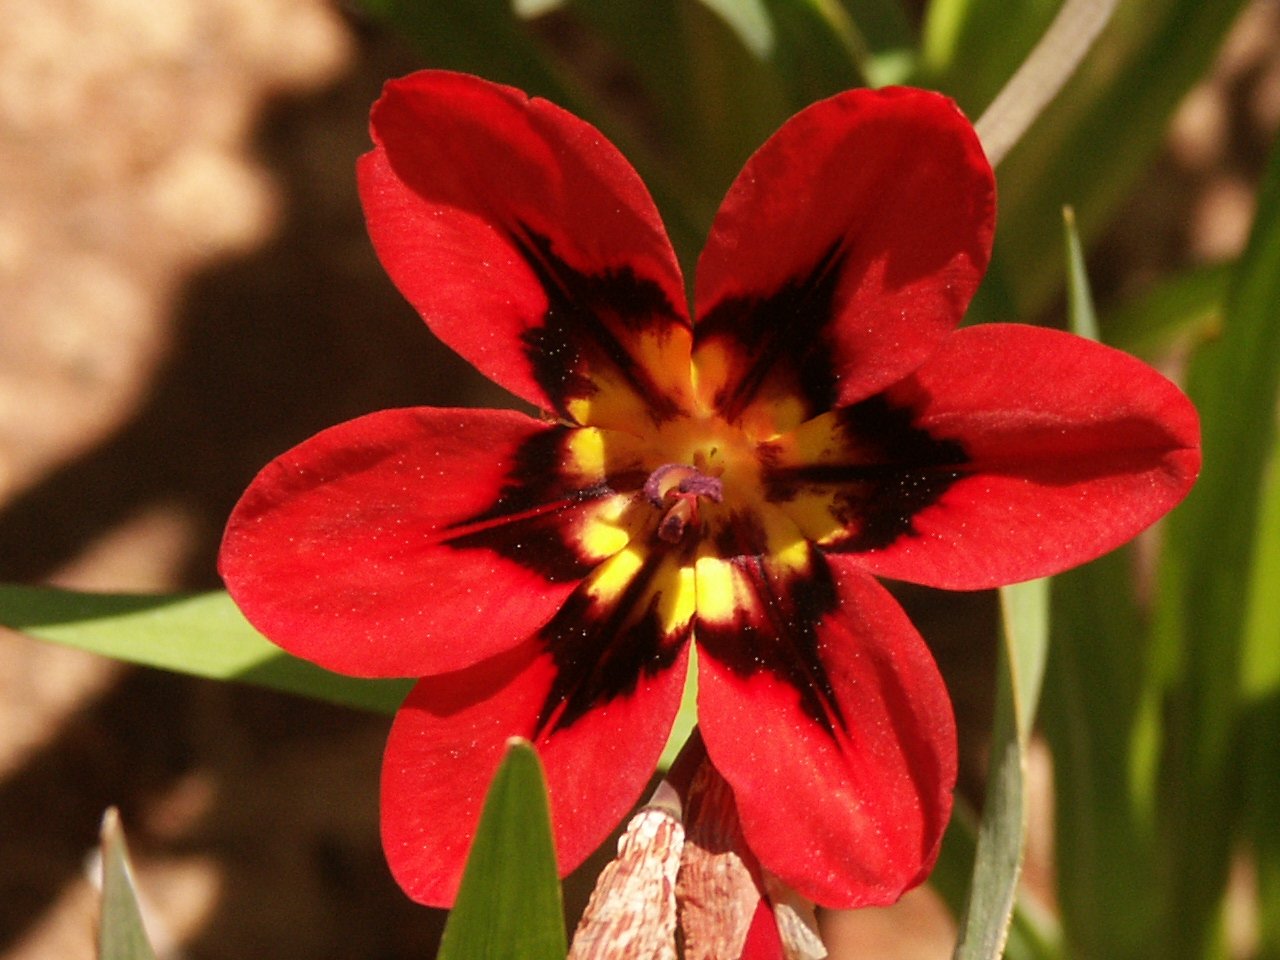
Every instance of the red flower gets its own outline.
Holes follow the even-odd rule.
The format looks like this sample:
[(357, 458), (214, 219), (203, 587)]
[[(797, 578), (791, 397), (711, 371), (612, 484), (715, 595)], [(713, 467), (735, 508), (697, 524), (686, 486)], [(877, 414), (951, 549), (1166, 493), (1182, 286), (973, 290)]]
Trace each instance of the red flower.
[(562, 871), (583, 861), (642, 794), (678, 708), (692, 639), (699, 645), (699, 722), (709, 755), (733, 789), (746, 841), (765, 868), (808, 897), (834, 907), (891, 901), (926, 875), (949, 815), (955, 770), (954, 724), (946, 692), (924, 643), (875, 575), (952, 589), (984, 588), (1054, 573), (1110, 550), (1159, 518), (1185, 495), (1199, 467), (1197, 418), (1187, 399), (1159, 374), (1124, 354), (1056, 331), (1008, 324), (955, 329), (988, 261), (994, 219), (993, 176), (971, 127), (944, 97), (911, 89), (847, 92), (801, 111), (752, 157), (725, 199), (698, 265), (691, 323), (680, 271), (653, 204), (633, 169), (596, 130), (549, 103), (468, 76), (426, 71), (389, 84), (371, 115), (375, 149), (359, 161), (359, 185), (373, 242), (391, 277), (435, 333), (494, 380), (544, 412), (422, 409), (383, 411), (327, 430), (277, 459), (256, 478), (229, 520), (220, 567), (232, 595), (259, 630), (289, 651), (344, 674), (422, 677), (394, 721), (383, 766), (382, 838), (393, 871), (411, 897), (430, 904), (451, 902), (487, 783), (511, 734), (534, 741), (547, 771)]

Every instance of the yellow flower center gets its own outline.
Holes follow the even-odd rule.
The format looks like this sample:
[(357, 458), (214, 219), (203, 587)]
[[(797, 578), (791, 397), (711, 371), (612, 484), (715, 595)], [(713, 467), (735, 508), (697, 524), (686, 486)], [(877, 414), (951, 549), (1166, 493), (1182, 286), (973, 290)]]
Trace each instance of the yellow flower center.
[(716, 417), (683, 418), (663, 425), (651, 439), (645, 460), (655, 464), (644, 485), (644, 494), (649, 503), (662, 512), (657, 531), (659, 538), (668, 543), (677, 543), (691, 530), (703, 525), (706, 511), (738, 509), (759, 499), (759, 465), (755, 447), (739, 430)]

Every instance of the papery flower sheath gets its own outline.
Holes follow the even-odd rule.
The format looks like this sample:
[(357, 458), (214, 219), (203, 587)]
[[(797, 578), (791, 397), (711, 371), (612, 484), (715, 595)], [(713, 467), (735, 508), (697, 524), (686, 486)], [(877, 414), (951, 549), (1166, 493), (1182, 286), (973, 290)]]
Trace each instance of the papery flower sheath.
[(1199, 424), (1190, 402), (1164, 377), (1126, 354), (1057, 331), (1014, 324), (956, 328), (989, 260), (994, 218), (994, 177), (971, 126), (947, 98), (917, 89), (852, 90), (802, 110), (756, 152), (727, 194), (697, 266), (691, 320), (680, 270), (654, 205), (635, 172), (597, 130), (548, 102), (465, 75), (426, 71), (390, 83), (372, 111), (373, 150), (358, 162), (359, 188), (373, 244), (393, 281), (443, 341), (543, 416), (508, 411), (418, 408), (378, 412), (324, 431), (268, 464), (245, 493), (228, 523), (219, 566), (231, 594), (253, 625), (286, 650), (335, 671), (367, 677), (421, 677), (391, 726), (382, 775), (382, 839), (393, 873), (411, 897), (429, 904), (451, 903), (487, 785), (510, 735), (531, 739), (545, 763), (561, 871), (581, 863), (638, 800), (663, 748), (684, 688), (691, 642), (699, 647), (698, 719), (708, 756), (732, 788), (744, 837), (763, 868), (808, 898), (836, 908), (892, 901), (927, 874), (949, 816), (957, 761), (951, 703), (928, 650), (878, 576), (952, 589), (986, 588), (1054, 573), (1109, 551), (1151, 524), (1184, 497), (1199, 469)]
[(574, 934), (567, 960), (796, 960), (823, 960), (828, 954), (820, 935), (813, 905), (763, 871), (742, 834), (731, 789), (708, 760), (696, 730), (649, 802), (630, 820), (618, 843), (618, 855), (603, 868)]

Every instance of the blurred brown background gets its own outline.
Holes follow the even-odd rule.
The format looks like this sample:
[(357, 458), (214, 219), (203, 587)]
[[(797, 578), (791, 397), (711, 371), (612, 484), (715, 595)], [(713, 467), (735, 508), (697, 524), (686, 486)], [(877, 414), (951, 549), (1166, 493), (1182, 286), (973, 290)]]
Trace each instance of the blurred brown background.
[[(366, 113), (383, 80), (422, 65), (392, 38), (323, 0), (0, 0), (0, 579), (128, 591), (215, 587), (214, 559), (222, 522), (247, 480), (271, 457), (326, 425), (378, 408), (415, 404), (492, 404), (501, 395), (434, 341), (384, 278), (367, 243), (354, 192), (352, 163), (366, 147)], [(377, 772), (387, 721), (267, 693), (135, 670), (5, 633), (0, 636), (0, 959), (91, 958), (96, 907), (85, 869), (104, 807), (121, 806), (161, 952), (190, 957), (431, 957), (439, 917), (407, 902), (386, 874), (377, 840)], [(1280, 2), (1257, 0), (1238, 24), (1210, 81), (1184, 102), (1164, 152), (1109, 236), (1096, 278), (1103, 298), (1131, 292), (1172, 266), (1231, 256), (1243, 244), (1264, 149), (1280, 122)], [(923, 896), (894, 911), (838, 920), (838, 937), (856, 937), (856, 956), (948, 956), (948, 926)], [(955, 677), (974, 659), (962, 642), (921, 624)], [(981, 691), (954, 690), (962, 714), (981, 714)], [(1050, 863), (1042, 830), (1034, 839), (1033, 877)]]

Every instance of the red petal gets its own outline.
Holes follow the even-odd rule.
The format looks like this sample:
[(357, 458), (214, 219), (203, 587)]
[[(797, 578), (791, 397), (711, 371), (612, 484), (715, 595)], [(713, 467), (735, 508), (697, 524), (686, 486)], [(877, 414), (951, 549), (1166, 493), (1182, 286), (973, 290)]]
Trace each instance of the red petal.
[(607, 483), (603, 436), (599, 431), (549, 426), (514, 412), (420, 408), (377, 413), (328, 429), (278, 458), (259, 474), (230, 517), (220, 556), (220, 570), (233, 598), (258, 630), (289, 651), (338, 672), (367, 676), (419, 676), (460, 668), (519, 644), (543, 625), (594, 565), (627, 542), (620, 524), (630, 498), (614, 494)]
[(758, 436), (789, 429), (815, 413), (864, 398), (914, 369), (959, 321), (988, 263), (994, 220), (994, 179), (975, 133), (950, 100), (920, 89), (854, 90), (813, 105), (788, 121), (749, 161), (722, 204), (697, 269), (695, 362), (702, 396), (732, 421), (740, 416)]
[[(1200, 465), (1198, 417), (1188, 398), (1158, 372), (1122, 352), (1061, 332), (1017, 325), (993, 325), (960, 330), (913, 375), (884, 393), (885, 401), (911, 413), (912, 424), (934, 439), (962, 446), (966, 463), (954, 465), (953, 480), (940, 486), (936, 499), (912, 511), (898, 537), (858, 554), (859, 564), (877, 574), (950, 589), (985, 588), (1056, 573), (1095, 558), (1127, 541), (1172, 509), (1192, 487)], [(827, 539), (832, 549), (848, 550), (837, 533)], [(811, 523), (800, 523), (812, 537), (822, 535)]]
[(754, 913), (740, 960), (785, 960), (782, 944), (773, 912), (767, 902), (762, 898)]
[(710, 758), (733, 787), (746, 840), (766, 870), (820, 905), (839, 908), (889, 903), (923, 879), (934, 860), (949, 815), (956, 770), (954, 725), (947, 693), (928, 650), (899, 607), (878, 583), (836, 558), (829, 567), (815, 551), (806, 570), (780, 571), (769, 557), (733, 566), (741, 600), (740, 622), (728, 629), (698, 623), (700, 725)]
[(537, 641), (461, 672), (420, 680), (397, 716), (385, 752), (382, 782), (382, 838), (392, 871), (409, 896), (422, 903), (446, 907), (452, 903), (489, 781), (497, 768), (507, 739), (516, 735), (534, 740), (546, 771), (560, 872), (566, 875), (596, 849), (638, 799), (654, 769), (681, 698), (689, 651), (685, 643), (667, 668), (635, 677), (635, 688), (598, 705), (568, 724), (540, 734), (541, 720), (560, 674), (552, 653), (540, 653)]
[(466, 75), (427, 71), (388, 83), (371, 116), (375, 149), (360, 160), (359, 186), (372, 240), (390, 276), (438, 336), (494, 380), (541, 408), (597, 425), (620, 425), (648, 408), (659, 419), (688, 404), (689, 333), (681, 275), (655, 206), (635, 172), (597, 130), (548, 102)]

